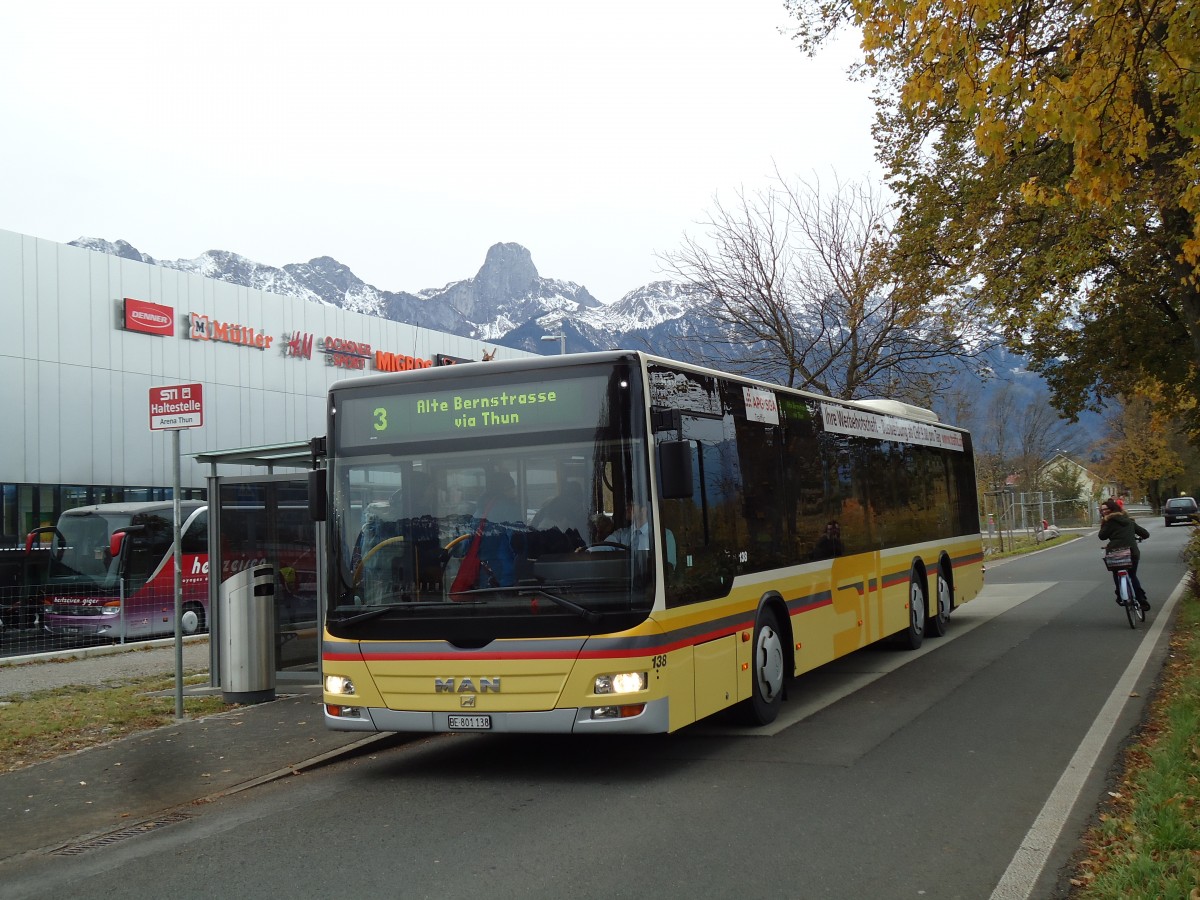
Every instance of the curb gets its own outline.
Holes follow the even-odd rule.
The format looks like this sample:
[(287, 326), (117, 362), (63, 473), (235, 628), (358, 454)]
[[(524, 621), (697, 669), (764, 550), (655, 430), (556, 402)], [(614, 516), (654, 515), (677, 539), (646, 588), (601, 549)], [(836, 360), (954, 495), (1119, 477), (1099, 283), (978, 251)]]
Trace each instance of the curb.
[[(42, 662), (65, 661), (152, 649), (173, 648), (176, 640), (170, 637), (158, 639), (118, 644), (99, 645), (70, 648), (18, 656), (0, 657), (0, 668), (28, 663)], [(184, 644), (208, 642), (210, 636), (207, 634), (186, 636), (182, 639)]]

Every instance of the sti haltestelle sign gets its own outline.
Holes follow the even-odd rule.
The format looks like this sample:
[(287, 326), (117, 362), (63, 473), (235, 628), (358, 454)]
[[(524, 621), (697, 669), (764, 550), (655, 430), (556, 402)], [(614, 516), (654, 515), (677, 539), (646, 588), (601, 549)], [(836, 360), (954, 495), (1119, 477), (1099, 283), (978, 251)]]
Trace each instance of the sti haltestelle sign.
[(149, 394), (150, 430), (167, 430), (198, 427), (203, 426), (203, 411), (202, 384), (197, 384), (151, 387)]

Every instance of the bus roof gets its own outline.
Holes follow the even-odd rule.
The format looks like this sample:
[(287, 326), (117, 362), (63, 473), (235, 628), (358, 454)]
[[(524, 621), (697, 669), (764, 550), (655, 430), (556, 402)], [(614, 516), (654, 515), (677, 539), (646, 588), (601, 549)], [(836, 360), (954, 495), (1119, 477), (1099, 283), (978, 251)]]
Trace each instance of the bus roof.
[[(150, 512), (173, 510), (173, 500), (159, 501), (137, 501), (96, 504), (68, 509), (63, 511), (62, 516), (83, 515), (102, 515), (106, 514), (121, 515), (133, 515)], [(205, 501), (197, 500), (180, 500), (182, 510), (192, 511), (207, 505)]]
[(799, 395), (812, 400), (860, 408), (883, 414), (930, 423), (939, 423), (941, 427), (966, 432), (962, 427), (940, 422), (939, 416), (931, 410), (888, 398), (875, 398), (859, 400), (844, 400), (801, 389), (792, 388), (737, 373), (726, 372), (641, 351), (615, 349), (606, 351), (475, 362), (390, 373), (381, 373), (339, 380), (330, 386), (330, 394), (393, 382), (437, 381), (462, 375), (475, 375), (532, 372), (570, 365), (611, 364), (618, 361), (635, 359), (759, 387), (766, 390), (777, 390)]

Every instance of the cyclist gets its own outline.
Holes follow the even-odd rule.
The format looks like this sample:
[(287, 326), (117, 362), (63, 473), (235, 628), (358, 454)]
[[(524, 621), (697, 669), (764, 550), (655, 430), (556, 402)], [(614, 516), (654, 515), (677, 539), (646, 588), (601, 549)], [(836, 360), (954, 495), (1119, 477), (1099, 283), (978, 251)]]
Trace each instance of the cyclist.
[[(1138, 542), (1149, 537), (1149, 532), (1137, 523), (1127, 514), (1123, 512), (1115, 499), (1109, 498), (1102, 503), (1100, 509), (1102, 521), (1098, 536), (1100, 540), (1108, 540), (1106, 551), (1128, 547), (1131, 551), (1131, 562), (1128, 572), (1135, 593), (1135, 597), (1143, 610), (1150, 610), (1150, 605), (1137, 575), (1137, 570), (1140, 557)], [(1117, 601), (1120, 602), (1119, 586), (1117, 581), (1118, 572), (1113, 572), (1114, 583), (1117, 587)]]

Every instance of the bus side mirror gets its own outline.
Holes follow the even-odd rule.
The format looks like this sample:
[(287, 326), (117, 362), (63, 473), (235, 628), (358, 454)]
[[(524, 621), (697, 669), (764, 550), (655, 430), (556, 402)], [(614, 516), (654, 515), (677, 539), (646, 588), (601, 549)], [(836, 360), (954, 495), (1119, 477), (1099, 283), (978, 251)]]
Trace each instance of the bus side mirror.
[(665, 441), (658, 444), (658, 452), (660, 491), (662, 499), (680, 499), (691, 498), (694, 492), (691, 442), (686, 440)]
[(55, 526), (42, 526), (28, 533), (25, 542), (25, 554), (31, 553), (35, 542), (40, 544), (44, 536), (49, 536), (52, 540), (55, 535), (62, 537)]
[(308, 499), (310, 518), (314, 521), (325, 521), (327, 516), (327, 499), (326, 470), (316, 469), (308, 472)]
[(126, 532), (122, 531), (118, 531), (111, 534), (109, 552), (111, 560), (119, 557), (126, 537)]

